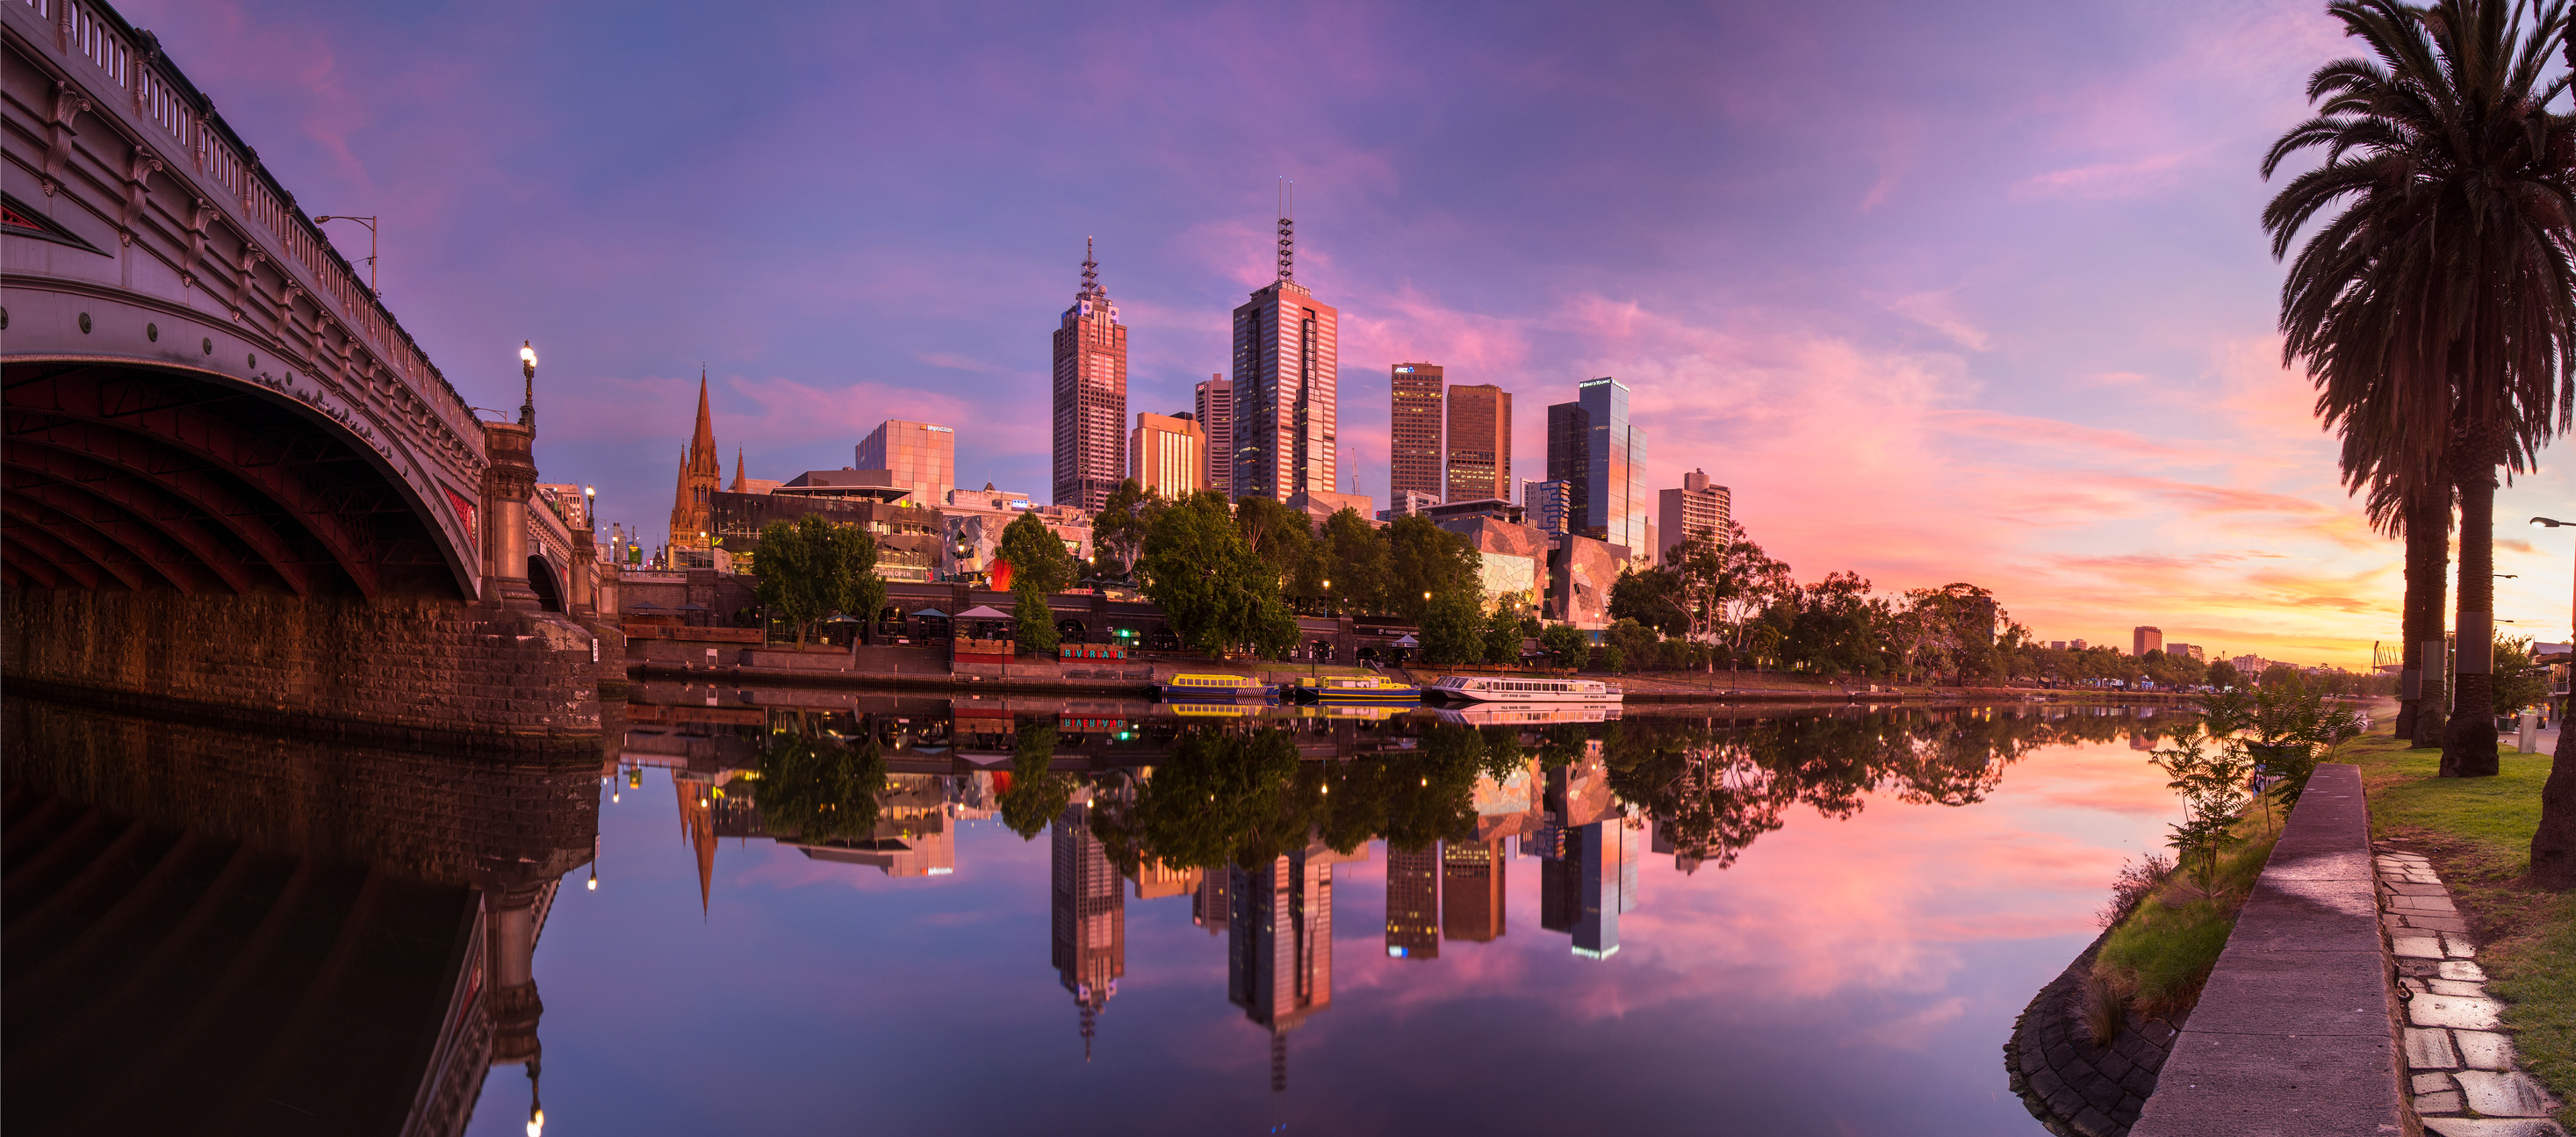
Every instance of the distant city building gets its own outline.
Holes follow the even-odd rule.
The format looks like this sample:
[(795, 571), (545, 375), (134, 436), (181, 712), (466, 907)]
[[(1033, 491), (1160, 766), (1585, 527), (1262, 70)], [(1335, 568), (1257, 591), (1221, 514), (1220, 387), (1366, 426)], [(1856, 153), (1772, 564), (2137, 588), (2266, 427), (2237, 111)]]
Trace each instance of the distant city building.
[(1385, 946), (1388, 957), (1415, 960), (1430, 960), (1438, 958), (1440, 941), (1439, 909), (1441, 876), (1441, 858), (1436, 844), (1428, 850), (1407, 852), (1390, 847), (1387, 852)]
[(2161, 650), (2163, 641), (2160, 629), (2152, 626), (2138, 626), (2133, 629), (2133, 656), (2142, 656), (2151, 651)]
[(1390, 502), (1401, 502), (1416, 492), (1437, 502), (1442, 496), (1442, 447), (1444, 399), (1444, 368), (1428, 363), (1401, 363), (1391, 366), (1391, 392), (1389, 491)]
[(1702, 470), (1684, 474), (1681, 488), (1659, 490), (1658, 558), (1666, 557), (1671, 547), (1705, 534), (1724, 534), (1731, 523), (1731, 493), (1728, 487), (1714, 485)]
[(905, 420), (885, 420), (856, 447), (856, 471), (885, 471), (884, 484), (910, 487), (912, 502), (936, 509), (955, 487), (955, 434), (949, 426)]
[(1374, 499), (1366, 495), (1339, 493), (1322, 490), (1309, 490), (1290, 495), (1285, 504), (1292, 510), (1305, 512), (1311, 524), (1319, 525), (1341, 509), (1351, 509), (1364, 519), (1371, 517), (1374, 509)]
[(1506, 931), (1505, 868), (1501, 838), (1478, 842), (1447, 841), (1441, 848), (1442, 874), (1442, 935), (1451, 940), (1491, 942)]
[(1064, 544), (1068, 554), (1083, 562), (1094, 559), (1092, 516), (1071, 506), (1037, 505), (1029, 493), (997, 490), (989, 483), (981, 490), (953, 490), (948, 496), (948, 505), (939, 511), (943, 517), (945, 538), (940, 550), (939, 569), (941, 578), (952, 580), (982, 579), (989, 573), (1005, 529), (1023, 514), (1035, 515)]
[(1278, 223), (1278, 279), (1258, 290), (1232, 313), (1235, 471), (1231, 491), (1236, 497), (1265, 496), (1284, 502), (1300, 492), (1332, 492), (1338, 489), (1337, 386), (1338, 312), (1293, 278), (1293, 220), (1283, 216)]
[(1578, 400), (1549, 407), (1548, 479), (1568, 483), (1569, 532), (1589, 536), (1623, 548), (1623, 555), (1654, 555), (1648, 533), (1653, 524), (1641, 476), (1647, 455), (1646, 432), (1629, 422), (1629, 388), (1612, 378), (1604, 377), (1578, 383)]
[(1075, 995), (1087, 1059), (1098, 1014), (1113, 994), (1124, 970), (1124, 892), (1120, 875), (1101, 843), (1088, 829), (1088, 801), (1075, 801), (1054, 821), (1052, 842), (1052, 959), (1064, 988)]
[(1560, 480), (1530, 480), (1523, 483), (1522, 501), (1530, 523), (1550, 533), (1563, 534), (1567, 532), (1571, 514), (1570, 484)]
[(1219, 374), (1212, 374), (1211, 379), (1195, 386), (1195, 416), (1204, 431), (1207, 461), (1203, 487), (1225, 494), (1231, 501), (1235, 458), (1233, 389), (1231, 382)]
[(1096, 511), (1126, 475), (1128, 331), (1118, 320), (1118, 310), (1099, 283), (1088, 237), (1081, 285), (1072, 306), (1063, 312), (1053, 338), (1053, 502)]
[(1130, 441), (1128, 477), (1167, 500), (1174, 500), (1201, 489), (1207, 464), (1207, 439), (1201, 426), (1186, 412), (1178, 417), (1140, 412)]
[(2166, 643), (2161, 648), (2168, 657), (2185, 657), (2196, 660), (2205, 660), (2205, 646), (2180, 643)]
[(1194, 867), (1175, 867), (1147, 857), (1141, 862), (1134, 883), (1136, 898), (1141, 901), (1159, 899), (1197, 893), (1204, 871)]
[(2056, 641), (2049, 641), (2049, 647), (2053, 650), (2067, 650), (2068, 645), (2067, 641), (2058, 640)]
[(701, 535), (711, 532), (710, 511), (712, 495), (718, 491), (721, 478), (721, 463), (712, 430), (706, 376), (702, 373), (700, 396), (693, 435), (680, 460), (669, 527), (673, 547), (704, 547), (705, 538)]
[(1511, 395), (1494, 384), (1448, 387), (1446, 437), (1444, 452), (1446, 466), (1445, 500), (1453, 502), (1487, 499), (1509, 500), (1511, 493)]
[(804, 474), (768, 494), (717, 493), (712, 495), (708, 526), (718, 550), (726, 554), (736, 572), (751, 571), (758, 555), (761, 530), (774, 521), (793, 521), (809, 515), (867, 530), (878, 543), (877, 576), (889, 581), (924, 583), (936, 578), (944, 548), (941, 512), (911, 504), (901, 488), (863, 486), (851, 487), (805, 484), (853, 471), (815, 472)]
[(534, 486), (534, 497), (551, 506), (569, 529), (577, 532), (590, 527), (590, 502), (581, 485), (540, 483)]
[(2080, 639), (2069, 640), (2070, 650), (2081, 651), (2087, 649), (2087, 641)]
[(1441, 503), (1439, 497), (1434, 493), (1418, 489), (1406, 489), (1395, 495), (1389, 508), (1376, 514), (1379, 520), (1391, 522), (1397, 518), (1427, 512)]

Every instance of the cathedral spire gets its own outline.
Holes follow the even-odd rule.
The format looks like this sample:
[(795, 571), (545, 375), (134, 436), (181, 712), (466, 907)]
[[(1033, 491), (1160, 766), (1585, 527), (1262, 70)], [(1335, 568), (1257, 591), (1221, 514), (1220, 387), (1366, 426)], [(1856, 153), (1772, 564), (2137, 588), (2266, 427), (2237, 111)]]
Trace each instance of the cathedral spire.
[(730, 492), (739, 493), (748, 492), (742, 451), (738, 446), (736, 470)]
[(720, 459), (717, 454), (712, 428), (707, 377), (702, 366), (701, 386), (695, 428), (689, 455), (693, 469), (702, 461), (709, 470), (720, 470)]

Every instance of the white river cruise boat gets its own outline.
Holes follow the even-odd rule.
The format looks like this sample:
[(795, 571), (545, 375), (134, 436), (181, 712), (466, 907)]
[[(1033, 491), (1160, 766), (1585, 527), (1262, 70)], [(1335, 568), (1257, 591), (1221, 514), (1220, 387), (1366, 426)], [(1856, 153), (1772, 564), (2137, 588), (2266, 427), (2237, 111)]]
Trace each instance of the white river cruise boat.
[(1531, 703), (1584, 703), (1593, 704), (1617, 702), (1624, 698), (1621, 688), (1595, 680), (1496, 676), (1452, 675), (1423, 690), (1425, 695), (1452, 700), (1514, 704)]

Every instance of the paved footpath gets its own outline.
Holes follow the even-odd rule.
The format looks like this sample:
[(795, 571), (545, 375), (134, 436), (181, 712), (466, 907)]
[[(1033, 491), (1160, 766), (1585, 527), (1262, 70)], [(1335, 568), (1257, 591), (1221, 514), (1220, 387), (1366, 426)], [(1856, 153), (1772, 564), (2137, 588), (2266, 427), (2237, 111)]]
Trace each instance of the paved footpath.
[(2515, 1067), (2513, 1046), (2499, 1029), (2500, 1004), (2485, 995), (2486, 978), (2448, 890), (2424, 856), (2382, 849), (2374, 857), (2383, 924), (2399, 971), (2403, 1048), (2414, 1106), (2427, 1131), (2445, 1137), (2566, 1137), (2565, 1130), (2545, 1117), (2558, 1106), (2535, 1080)]

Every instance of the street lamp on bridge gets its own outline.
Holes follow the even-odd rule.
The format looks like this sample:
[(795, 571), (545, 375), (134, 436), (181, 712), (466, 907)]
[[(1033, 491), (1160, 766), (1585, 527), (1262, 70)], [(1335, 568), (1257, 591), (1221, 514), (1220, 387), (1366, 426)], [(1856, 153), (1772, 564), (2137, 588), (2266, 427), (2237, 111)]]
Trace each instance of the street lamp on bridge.
[(523, 347), (519, 353), (526, 385), (520, 417), (520, 424), (532, 428), (534, 424), (533, 397), (533, 377), (536, 372), (538, 359), (529, 341), (523, 340)]
[(370, 255), (365, 259), (369, 269), (370, 293), (380, 300), (382, 295), (377, 287), (377, 216), (324, 215), (314, 219), (317, 224), (338, 220), (353, 221), (364, 225), (370, 231)]

